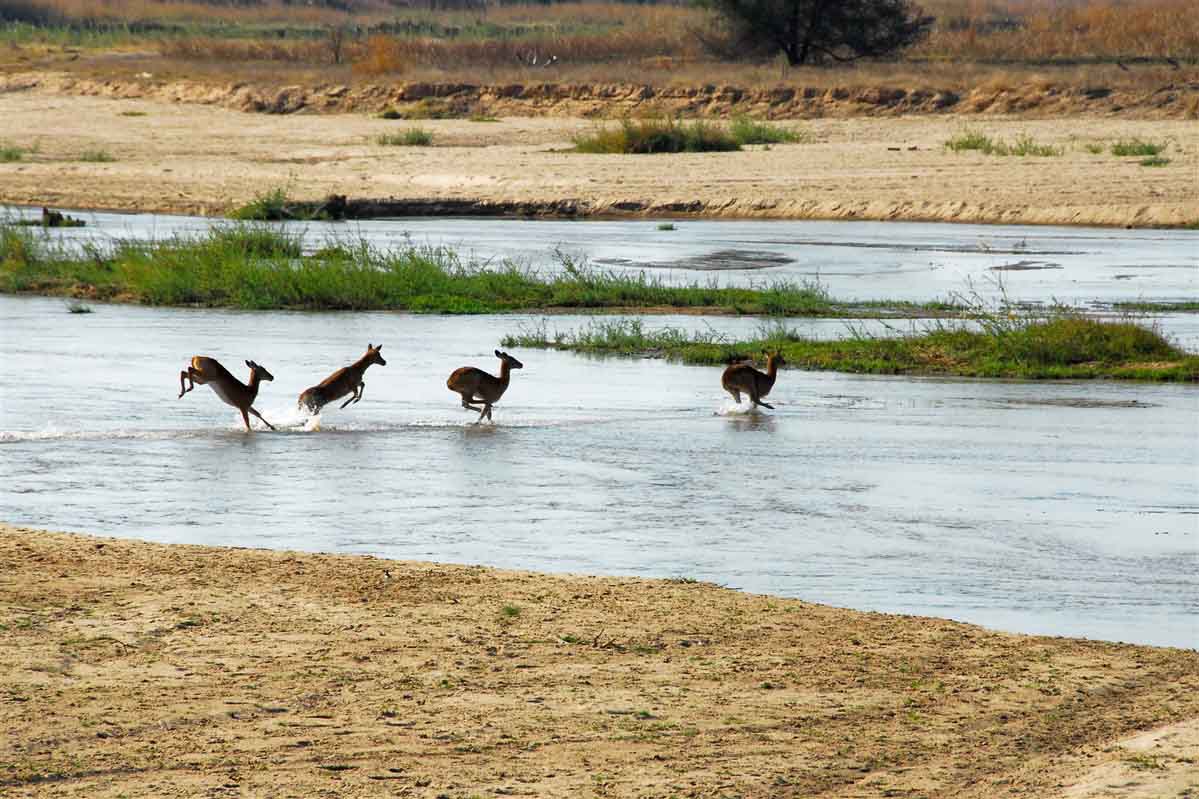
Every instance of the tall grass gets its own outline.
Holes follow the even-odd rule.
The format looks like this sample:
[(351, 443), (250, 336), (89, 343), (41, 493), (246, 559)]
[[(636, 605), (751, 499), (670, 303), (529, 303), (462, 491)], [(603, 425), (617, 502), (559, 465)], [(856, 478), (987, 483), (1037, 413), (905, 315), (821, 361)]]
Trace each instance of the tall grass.
[(502, 346), (530, 348), (541, 347), (603, 354), (660, 356), (692, 364), (719, 365), (760, 356), (766, 351), (781, 351), (791, 367), (877, 374), (939, 374), (980, 377), (1035, 378), (1108, 378), (1199, 381), (1199, 355), (1187, 353), (1170, 344), (1158, 331), (1131, 322), (1099, 320), (1061, 311), (1049, 316), (983, 321), (978, 330), (944, 322), (906, 335), (882, 338), (854, 332), (846, 339), (835, 341), (812, 340), (781, 324), (764, 325), (754, 339), (733, 341), (712, 332), (692, 333), (669, 327), (650, 329), (640, 319), (599, 320), (580, 330), (548, 332), (544, 325), (504, 337)]
[(595, 154), (643, 154), (740, 150), (740, 144), (720, 126), (703, 121), (685, 122), (673, 119), (655, 119), (633, 120), (625, 119), (617, 127), (600, 127), (589, 133), (576, 135), (573, 141), (577, 152)]
[(818, 315), (845, 312), (819, 286), (781, 282), (750, 288), (731, 288), (700, 284), (674, 287), (646, 274), (626, 275), (590, 269), (564, 258), (561, 273), (543, 275), (508, 262), (491, 269), (462, 261), (449, 249), (412, 247), (385, 252), (361, 242), (331, 246), (311, 255), (303, 255), (298, 239), (268, 226), (232, 224), (195, 237), (180, 237), (158, 242), (122, 242), (88, 245), (83, 252), (67, 250), (53, 239), (16, 225), (0, 225), (0, 291), (72, 294), (83, 292), (101, 299), (119, 298), (156, 305), (199, 305), (242, 308), (387, 309), (448, 313), (482, 313), (543, 308), (598, 308), (671, 307), (753, 314)]

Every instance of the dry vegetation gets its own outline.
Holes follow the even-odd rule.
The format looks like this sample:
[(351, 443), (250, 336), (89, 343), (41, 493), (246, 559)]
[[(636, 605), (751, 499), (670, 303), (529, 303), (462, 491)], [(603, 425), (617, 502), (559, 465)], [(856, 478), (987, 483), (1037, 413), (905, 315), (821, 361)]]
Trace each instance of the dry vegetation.
[[(743, 59), (723, 48), (719, 22), (706, 10), (692, 6), (590, 2), (549, 5), (498, 5), (481, 9), (440, 11), (394, 6), (384, 0), (357, 0), (353, 13), (268, 0), (254, 5), (212, 5), (195, 1), (20, 0), (7, 5), (41, 26), (10, 25), (1, 38), (9, 41), (8, 67), (36, 65), (40, 43), (72, 47), (73, 69), (104, 71), (124, 67), (166, 76), (216, 76), (298, 82), (320, 78), (342, 82), (387, 79), (487, 82), (633, 82), (657, 85), (720, 82), (749, 86), (796, 82), (812, 85), (936, 84), (957, 87), (991, 81), (1052, 80), (1077, 85), (1089, 82), (1161, 84), (1195, 79), (1199, 48), (1199, 19), (1188, 0), (1084, 0), (1043, 3), (1030, 0), (933, 0), (924, 5), (939, 20), (931, 36), (896, 63), (791, 70), (778, 62)], [(119, 61), (92, 58), (95, 48), (148, 51), (156, 55), (123, 54)]]

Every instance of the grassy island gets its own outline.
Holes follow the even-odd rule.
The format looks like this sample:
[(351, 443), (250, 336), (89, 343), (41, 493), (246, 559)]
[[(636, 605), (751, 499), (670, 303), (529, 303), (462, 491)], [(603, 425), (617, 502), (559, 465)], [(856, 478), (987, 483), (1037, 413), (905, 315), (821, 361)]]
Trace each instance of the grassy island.
[(1037, 317), (981, 313), (973, 315), (974, 328), (951, 320), (927, 326), (922, 330), (888, 337), (871, 336), (854, 329), (842, 340), (826, 341), (808, 338), (782, 324), (765, 325), (752, 340), (732, 341), (713, 333), (691, 333), (670, 327), (650, 329), (638, 319), (598, 320), (582, 330), (549, 332), (545, 326), (504, 337), (503, 346), (551, 348), (598, 354), (664, 357), (686, 363), (717, 365), (761, 356), (765, 352), (781, 351), (790, 366), (807, 369), (880, 374), (937, 375), (1028, 379), (1105, 378), (1168, 381), (1199, 381), (1199, 356), (1180, 350), (1154, 329), (1131, 321), (1103, 321), (1064, 310)]

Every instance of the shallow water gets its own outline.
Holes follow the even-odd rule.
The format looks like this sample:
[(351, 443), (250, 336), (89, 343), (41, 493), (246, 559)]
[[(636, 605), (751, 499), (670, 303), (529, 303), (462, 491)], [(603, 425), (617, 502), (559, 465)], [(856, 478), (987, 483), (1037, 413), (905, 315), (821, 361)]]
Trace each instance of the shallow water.
[[(283, 226), (304, 235), (307, 246), (314, 250), (332, 239), (363, 240), (388, 249), (412, 243), (453, 246), (465, 256), (482, 261), (510, 259), (548, 272), (561, 267), (556, 251), (616, 271), (650, 272), (674, 283), (717, 281), (721, 285), (762, 284), (777, 280), (818, 280), (837, 299), (927, 301), (975, 291), (988, 298), (1006, 292), (1009, 299), (1026, 302), (1062, 302), (1079, 305), (1127, 300), (1183, 301), (1199, 297), (1199, 232), (1178, 230), (1127, 230), (1106, 228), (962, 225), (941, 223), (712, 220), (679, 220), (672, 231), (660, 231), (656, 220), (572, 221), (459, 218), (430, 218), (331, 223), (289, 223)], [(88, 227), (56, 231), (52, 234), (70, 241), (116, 238), (150, 239), (198, 233), (219, 222), (197, 217), (71, 212), (88, 221)], [(7, 209), (9, 214), (35, 216), (33, 209)]]
[[(555, 352), (514, 351), (524, 362), (489, 425), (476, 426), (443, 383), (451, 368), (468, 363), (493, 370), (499, 336), (533, 320), (516, 317), (427, 317), (398, 314), (264, 313), (98, 306), (94, 314), (70, 316), (56, 299), (0, 297), (0, 519), (23, 524), (166, 541), (349, 552), (552, 571), (689, 577), (842, 606), (951, 617), (1009, 630), (1199, 647), (1199, 392), (1191, 386), (879, 378), (785, 371), (770, 398), (777, 410), (753, 415), (735, 410), (718, 385), (720, 370), (636, 359), (595, 359)], [(237, 414), (204, 386), (178, 400), (178, 373), (196, 353), (212, 354), (244, 378), (243, 359), (257, 359), (277, 377), (261, 393), (257, 409), (287, 430), (243, 434)], [(363, 400), (345, 411), (326, 409), (317, 432), (293, 408), (298, 392), (360, 355), (368, 341), (383, 342), (388, 365), (369, 370)], [(735, 327), (752, 321), (679, 318), (674, 323)], [(556, 316), (550, 324), (573, 326), (583, 319)], [(828, 322), (797, 323), (832, 334)]]

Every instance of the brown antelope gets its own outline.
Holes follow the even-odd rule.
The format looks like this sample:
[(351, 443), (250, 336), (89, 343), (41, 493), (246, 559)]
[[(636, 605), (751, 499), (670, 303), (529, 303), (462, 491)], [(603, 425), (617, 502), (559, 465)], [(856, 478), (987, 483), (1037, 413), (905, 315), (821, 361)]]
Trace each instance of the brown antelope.
[(368, 349), (362, 357), (350, 365), (337, 370), (318, 385), (305, 390), (299, 397), (298, 406), (314, 414), (318, 414), (323, 406), (347, 395), (352, 395), (340, 407), (340, 410), (360, 400), (364, 389), (363, 374), (370, 365), (375, 364), (385, 366), (386, 362), (380, 354), (382, 344), (377, 347), (368, 343)]
[[(500, 377), (496, 377), (477, 368), (471, 367), (462, 367), (454, 371), (447, 380), (447, 387), (452, 391), (461, 395), (463, 407), (472, 410), (480, 410), (479, 423), (485, 416), (489, 421), (492, 417), (492, 407), (504, 394), (510, 382), (510, 370), (523, 368), (523, 364), (508, 354), (495, 349), (495, 356), (501, 360)], [(482, 409), (471, 403), (483, 402)]]
[(728, 366), (722, 376), (722, 385), (733, 397), (738, 404), (741, 400), (741, 392), (747, 393), (753, 405), (767, 408), (773, 410), (773, 406), (760, 400), (771, 391), (775, 382), (778, 368), (786, 363), (780, 351), (767, 356), (767, 373), (760, 372), (749, 363), (741, 363)]
[(238, 409), (241, 413), (247, 432), (251, 431), (247, 413), (251, 413), (271, 429), (276, 429), (251, 406), (257, 396), (261, 381), (273, 381), (273, 376), (265, 368), (250, 360), (244, 361), (251, 371), (248, 384), (244, 384), (235, 377), (216, 360), (205, 356), (195, 356), (187, 369), (180, 373), (181, 397), (193, 389), (195, 384), (210, 384), (216, 394), (226, 403)]

